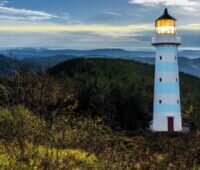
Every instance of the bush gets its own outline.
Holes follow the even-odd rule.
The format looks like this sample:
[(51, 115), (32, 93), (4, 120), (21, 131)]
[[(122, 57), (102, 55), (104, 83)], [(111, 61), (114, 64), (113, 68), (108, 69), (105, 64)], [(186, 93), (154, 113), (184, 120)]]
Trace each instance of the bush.
[(9, 143), (14, 143), (20, 148), (21, 152), (20, 154), (21, 158), (24, 158), (25, 149), (26, 141), (34, 143), (39, 143), (39, 140), (42, 139), (42, 135), (44, 135), (44, 133), (45, 123), (31, 112), (29, 110), (22, 106), (19, 105), (12, 108), (0, 108), (0, 138), (2, 142)]

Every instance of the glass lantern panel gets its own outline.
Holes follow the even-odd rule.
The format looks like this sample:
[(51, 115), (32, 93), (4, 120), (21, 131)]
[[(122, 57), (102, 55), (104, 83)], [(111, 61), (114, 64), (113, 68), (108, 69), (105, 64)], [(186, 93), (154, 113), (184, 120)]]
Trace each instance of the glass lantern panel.
[(156, 33), (159, 34), (176, 34), (176, 28), (175, 24), (176, 25), (174, 20), (171, 20), (167, 19), (165, 20), (158, 20), (156, 23)]

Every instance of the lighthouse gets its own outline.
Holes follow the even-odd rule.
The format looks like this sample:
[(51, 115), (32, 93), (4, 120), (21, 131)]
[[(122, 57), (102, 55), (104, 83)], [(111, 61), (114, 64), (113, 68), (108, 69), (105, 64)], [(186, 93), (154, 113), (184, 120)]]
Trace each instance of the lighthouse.
[(168, 132), (170, 133), (182, 131), (181, 105), (180, 96), (179, 77), (178, 60), (178, 47), (181, 43), (181, 38), (176, 35), (176, 19), (168, 14), (168, 9), (164, 9), (164, 14), (155, 21), (155, 37), (152, 38), (152, 45), (156, 48), (155, 71), (154, 95), (153, 116), (153, 120), (150, 125), (151, 130), (155, 132)]

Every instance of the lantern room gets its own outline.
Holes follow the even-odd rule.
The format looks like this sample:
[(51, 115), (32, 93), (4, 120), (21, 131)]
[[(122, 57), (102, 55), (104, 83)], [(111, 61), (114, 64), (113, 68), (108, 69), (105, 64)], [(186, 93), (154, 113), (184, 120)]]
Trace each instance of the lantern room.
[(176, 34), (176, 19), (169, 15), (168, 12), (167, 8), (166, 8), (163, 15), (160, 17), (155, 21), (156, 33), (157, 35), (168, 34), (172, 34), (170, 35)]

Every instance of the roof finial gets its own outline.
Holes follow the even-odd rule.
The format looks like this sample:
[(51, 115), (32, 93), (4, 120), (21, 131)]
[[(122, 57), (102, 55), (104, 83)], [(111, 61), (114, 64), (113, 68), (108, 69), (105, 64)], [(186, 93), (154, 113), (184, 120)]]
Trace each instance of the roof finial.
[(167, 19), (176, 21), (176, 19), (168, 14), (168, 9), (166, 8), (165, 7), (164, 14), (155, 21), (160, 20)]
[(168, 14), (168, 10), (169, 9), (165, 8), (164, 13), (167, 14)]

